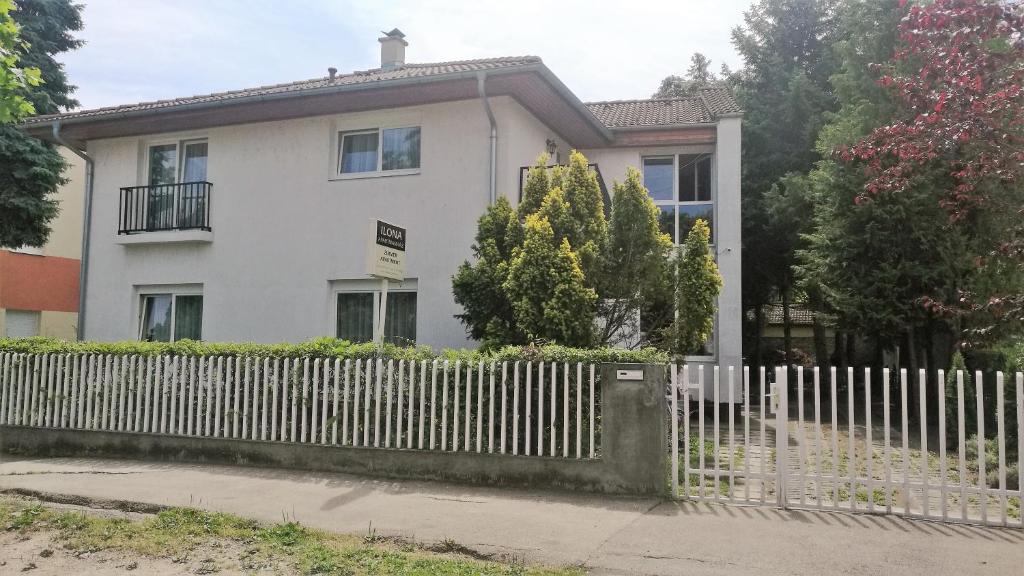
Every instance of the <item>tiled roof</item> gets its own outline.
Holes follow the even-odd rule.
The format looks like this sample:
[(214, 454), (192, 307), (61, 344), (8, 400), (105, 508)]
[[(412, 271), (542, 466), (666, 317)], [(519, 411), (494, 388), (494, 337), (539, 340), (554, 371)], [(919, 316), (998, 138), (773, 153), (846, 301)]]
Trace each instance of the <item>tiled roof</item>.
[(725, 88), (714, 87), (702, 89), (699, 95), (677, 98), (611, 101), (586, 103), (586, 105), (599, 120), (610, 128), (638, 128), (666, 125), (712, 123), (721, 115), (742, 112), (729, 90)]
[[(812, 325), (814, 322), (814, 312), (800, 304), (790, 304), (790, 320), (793, 325)], [(782, 304), (769, 304), (764, 307), (765, 322), (769, 325), (780, 325), (784, 323), (784, 310)]]
[(533, 56), (505, 57), (434, 63), (408, 64), (392, 70), (374, 69), (336, 75), (333, 79), (329, 77), (203, 95), (78, 111), (61, 114), (36, 116), (25, 120), (26, 125), (49, 122), (57, 118), (66, 119), (104, 116), (129, 112), (137, 112), (170, 108), (195, 104), (306, 91), (336, 86), (353, 85), (410, 78), (434, 77), (460, 73), (500, 69), (541, 63), (540, 58)]

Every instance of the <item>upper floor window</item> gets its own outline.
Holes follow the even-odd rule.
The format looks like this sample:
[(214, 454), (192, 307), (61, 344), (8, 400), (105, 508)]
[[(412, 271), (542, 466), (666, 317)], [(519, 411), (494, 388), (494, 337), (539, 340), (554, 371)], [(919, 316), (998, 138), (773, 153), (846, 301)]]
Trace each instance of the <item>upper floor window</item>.
[(207, 140), (185, 140), (183, 141), (151, 145), (148, 149), (148, 167), (147, 184), (151, 186), (170, 184), (207, 181), (207, 171), (208, 145)]
[(404, 127), (346, 132), (339, 133), (340, 146), (338, 170), (339, 174), (361, 174), (379, 172), (390, 172), (419, 169), (421, 148), (420, 127)]
[(644, 183), (661, 212), (659, 220), (661, 231), (670, 235), (676, 243), (682, 243), (697, 219), (705, 219), (711, 229), (711, 242), (714, 243), (714, 208), (712, 172), (713, 168), (712, 155), (705, 153), (643, 157), (643, 169)]

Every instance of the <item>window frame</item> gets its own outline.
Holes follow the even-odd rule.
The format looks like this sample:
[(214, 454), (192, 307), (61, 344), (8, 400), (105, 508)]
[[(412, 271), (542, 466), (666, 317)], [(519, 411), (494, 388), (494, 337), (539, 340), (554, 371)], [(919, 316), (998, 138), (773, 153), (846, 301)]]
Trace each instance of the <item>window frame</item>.
[[(333, 136), (335, 142), (334, 146), (333, 163), (330, 180), (343, 180), (420, 174), (422, 166), (423, 124), (397, 124), (395, 125), (381, 125), (375, 128), (347, 129), (335, 129)], [(383, 170), (384, 143), (383, 132), (387, 130), (412, 129), (418, 129), (420, 133), (420, 152), (419, 165), (415, 168)], [(377, 150), (376, 169), (372, 171), (345, 173), (341, 171), (344, 151), (344, 140), (346, 136), (363, 134), (377, 134)]]
[[(369, 293), (373, 294), (372, 312), (373, 324), (370, 332), (375, 335), (379, 319), (379, 315), (381, 291), (378, 282), (374, 281), (372, 286), (361, 281), (345, 282), (331, 289), (331, 320), (332, 324), (331, 333), (333, 337), (340, 338), (337, 330), (338, 314), (338, 298), (340, 294), (364, 294)], [(416, 281), (408, 279), (400, 283), (391, 283), (388, 290), (389, 295), (395, 293), (416, 293), (416, 307), (417, 321), (415, 329), (417, 333), (413, 343), (414, 345), (419, 336), (419, 293)]]
[(205, 296), (201, 288), (166, 286), (153, 286), (137, 291), (136, 304), (137, 308), (135, 316), (136, 326), (136, 341), (143, 341), (145, 306), (147, 298), (162, 296), (170, 296), (171, 300), (169, 335), (171, 344), (178, 340), (176, 332), (176, 320), (177, 298), (182, 297), (198, 296), (203, 297), (204, 312), (200, 318), (200, 338), (202, 338), (205, 313)]
[[(673, 243), (680, 246), (685, 239), (680, 234), (680, 206), (711, 206), (712, 215), (711, 234), (708, 245), (714, 248), (718, 231), (717, 221), (718, 217), (717, 210), (718, 206), (717, 197), (717, 180), (716, 176), (717, 162), (716, 153), (702, 150), (688, 151), (676, 151), (641, 153), (640, 158), (641, 175), (644, 175), (645, 164), (647, 160), (663, 160), (672, 157), (672, 199), (668, 200), (651, 198), (658, 208), (669, 207), (673, 208)], [(679, 172), (681, 156), (702, 156), (707, 155), (710, 161), (710, 200), (703, 200), (685, 201), (679, 200), (680, 196)]]
[[(152, 147), (165, 146), (171, 144), (176, 145), (175, 172), (175, 185), (187, 183), (183, 179), (185, 166), (184, 159), (185, 150), (188, 145), (202, 143), (207, 143), (207, 171), (209, 167), (209, 138), (205, 136), (190, 136), (192, 137), (156, 139), (143, 142), (142, 155), (143, 159), (140, 180), (140, 186), (150, 186), (151, 151)], [(203, 182), (209, 181), (209, 173), (206, 180), (198, 181)]]

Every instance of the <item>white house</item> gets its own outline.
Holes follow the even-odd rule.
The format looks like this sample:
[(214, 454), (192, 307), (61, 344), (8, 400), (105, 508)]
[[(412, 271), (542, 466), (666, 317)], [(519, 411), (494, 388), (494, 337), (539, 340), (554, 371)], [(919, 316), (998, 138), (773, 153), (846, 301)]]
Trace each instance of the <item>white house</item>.
[(86, 227), (83, 242), (81, 337), (94, 340), (202, 338), (213, 341), (298, 341), (326, 334), (365, 340), (373, 331), (377, 283), (366, 275), (367, 222), (374, 217), (408, 228), (407, 277), (389, 296), (387, 335), (437, 347), (471, 347), (452, 297), (451, 278), (459, 264), (470, 257), (477, 219), (498, 194), (518, 202), (523, 169), (547, 149), (564, 162), (570, 149), (583, 150), (610, 189), (612, 180), (623, 180), (628, 165), (642, 169), (651, 194), (664, 211), (664, 225), (678, 240), (694, 215), (713, 220), (713, 245), (725, 281), (712, 353), (721, 363), (740, 363), (740, 110), (726, 89), (706, 89), (693, 98), (583, 103), (536, 57), (511, 57), (424, 64), (405, 63), (406, 41), (397, 30), (381, 38), (381, 67), (286, 84), (31, 118), (24, 129), (70, 148), (87, 160)]

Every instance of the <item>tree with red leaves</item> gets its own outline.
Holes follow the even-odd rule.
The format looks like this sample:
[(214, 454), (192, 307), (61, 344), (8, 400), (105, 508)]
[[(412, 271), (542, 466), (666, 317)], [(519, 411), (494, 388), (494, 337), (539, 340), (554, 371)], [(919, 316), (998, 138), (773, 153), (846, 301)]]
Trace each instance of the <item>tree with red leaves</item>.
[(919, 176), (940, 167), (950, 176), (948, 188), (935, 190), (936, 200), (949, 212), (952, 223), (966, 232), (973, 241), (977, 274), (955, 302), (927, 299), (923, 304), (936, 311), (969, 318), (971, 340), (994, 339), (1024, 323), (1024, 104), (1024, 3), (993, 0), (939, 0), (912, 6), (898, 27), (900, 45), (889, 64), (873, 65), (881, 75), (877, 83), (892, 90), (901, 108), (892, 122), (882, 126), (852, 146), (838, 148), (837, 155), (844, 162), (863, 166), (868, 177), (858, 201), (869, 201), (881, 194), (902, 192), (913, 187)]

